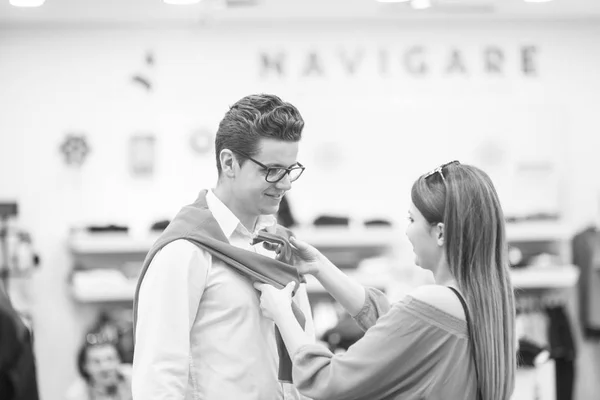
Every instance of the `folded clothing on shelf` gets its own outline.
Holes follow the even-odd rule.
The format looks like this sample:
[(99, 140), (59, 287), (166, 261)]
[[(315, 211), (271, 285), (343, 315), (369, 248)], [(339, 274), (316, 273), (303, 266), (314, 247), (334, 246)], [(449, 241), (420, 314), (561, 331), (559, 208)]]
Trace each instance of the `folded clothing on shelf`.
[(366, 227), (373, 226), (392, 226), (392, 224), (390, 221), (383, 219), (370, 219), (372, 220), (367, 220), (363, 223)]
[(113, 224), (110, 224), (106, 225), (91, 225), (86, 227), (87, 231), (92, 232), (90, 233), (109, 232), (128, 232), (129, 230), (130, 229), (126, 226)]
[(159, 220), (161, 221), (157, 221), (152, 224), (150, 230), (153, 231), (157, 231), (161, 232), (165, 230), (169, 224), (170, 222), (170, 220)]
[(340, 216), (322, 215), (315, 219), (313, 223), (316, 226), (349, 226), (349, 218), (347, 217)]

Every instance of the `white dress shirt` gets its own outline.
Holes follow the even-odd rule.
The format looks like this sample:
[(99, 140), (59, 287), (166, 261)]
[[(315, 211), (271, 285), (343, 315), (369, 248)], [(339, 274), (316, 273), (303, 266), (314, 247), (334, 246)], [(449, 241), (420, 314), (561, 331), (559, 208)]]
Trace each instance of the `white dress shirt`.
[[(142, 282), (139, 294), (132, 386), (134, 400), (239, 400), (270, 400), (300, 398), (294, 387), (278, 382), (278, 361), (273, 322), (261, 315), (259, 304), (259, 293), (254, 289), (250, 280), (186, 240), (177, 240), (163, 247), (154, 257)], [(262, 245), (250, 246), (252, 235), (229, 209), (209, 190), (206, 197), (208, 206), (231, 245), (273, 257), (274, 253), (264, 249)], [(314, 329), (305, 285), (301, 285), (294, 299), (307, 318), (306, 331), (314, 337)], [(276, 222), (274, 216), (260, 216), (255, 229), (259, 230)]]

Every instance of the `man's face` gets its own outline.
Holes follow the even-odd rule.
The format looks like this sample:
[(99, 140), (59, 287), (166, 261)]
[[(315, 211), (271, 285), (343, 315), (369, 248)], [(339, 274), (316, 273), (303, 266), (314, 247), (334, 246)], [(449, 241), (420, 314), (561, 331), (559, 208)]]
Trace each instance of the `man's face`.
[[(275, 214), (278, 210), (280, 202), (283, 196), (292, 186), (287, 173), (279, 182), (270, 183), (265, 180), (267, 171), (260, 166), (250, 160), (246, 160), (241, 168), (240, 167), (233, 183), (233, 189), (235, 193), (237, 207), (248, 216), (253, 216)], [(261, 139), (258, 146), (258, 153), (251, 158), (269, 167), (280, 167), (285, 168), (296, 165), (299, 143), (272, 139)]]

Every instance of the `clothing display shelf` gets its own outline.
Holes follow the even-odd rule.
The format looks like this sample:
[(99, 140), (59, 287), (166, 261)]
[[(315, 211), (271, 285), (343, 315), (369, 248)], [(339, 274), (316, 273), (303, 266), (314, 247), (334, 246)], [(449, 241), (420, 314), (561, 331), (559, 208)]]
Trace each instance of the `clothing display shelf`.
[[(301, 227), (292, 229), (298, 238), (309, 242), (316, 247), (357, 247), (361, 248), (368, 247), (386, 247), (394, 244), (403, 233), (403, 231), (389, 227), (363, 227), (359, 228), (337, 227)], [(69, 246), (72, 252), (76, 254), (128, 253), (146, 253), (158, 237), (158, 233), (150, 234), (143, 237), (134, 237), (126, 233), (89, 233), (79, 232), (72, 235), (69, 241)]]
[(550, 266), (530, 267), (510, 270), (513, 284), (517, 289), (569, 289), (575, 286), (579, 277), (579, 270), (573, 265), (554, 265)]
[(518, 249), (524, 258), (511, 272), (513, 283), (516, 289), (516, 306), (519, 311), (520, 339), (526, 339), (544, 347), (549, 347), (552, 357), (538, 363), (532, 367), (522, 367), (517, 370), (515, 389), (511, 400), (537, 399), (542, 400), (560, 400), (572, 397), (572, 382), (574, 361), (568, 351), (572, 328), (569, 322), (575, 309), (572, 301), (580, 278), (580, 269), (572, 264), (572, 240), (577, 230), (565, 225), (546, 221), (509, 224), (507, 230), (510, 247)]
[[(71, 287), (74, 298), (81, 302), (124, 302), (131, 301), (136, 284), (135, 273), (123, 273), (122, 265), (136, 263), (140, 266), (146, 253), (158, 237), (159, 233), (153, 233), (143, 237), (136, 237), (126, 233), (98, 233), (76, 232), (71, 235), (68, 245), (77, 268), (71, 276)], [(349, 266), (343, 270), (365, 285), (384, 289), (391, 282), (388, 276), (368, 274), (351, 268), (362, 259), (379, 255), (394, 247), (404, 235), (404, 229), (389, 227), (331, 227), (309, 226), (293, 228), (297, 237), (314, 245), (339, 266)], [(574, 286), (578, 278), (578, 269), (565, 263), (560, 265), (518, 268), (511, 271), (515, 287), (522, 289), (566, 289)], [(548, 222), (532, 223), (507, 224), (507, 234), (509, 242), (539, 242), (558, 243), (560, 248), (567, 248), (561, 244), (570, 242), (571, 232), (563, 225)], [(324, 289), (315, 279), (308, 276), (308, 288), (311, 293), (323, 293)], [(560, 259), (567, 258), (562, 253)]]
[[(128, 278), (119, 271), (120, 270), (83, 270), (74, 272), (71, 281), (71, 287), (74, 298), (81, 302), (124, 302), (132, 300), (137, 280)], [(578, 269), (573, 266), (554, 266), (519, 269), (511, 271), (513, 284), (519, 290), (539, 289), (570, 289), (576, 284), (579, 274)], [(385, 290), (390, 281), (389, 277), (381, 275), (373, 275), (350, 270), (345, 272), (364, 285), (380, 288)], [(310, 293), (324, 293), (324, 289), (314, 277), (307, 276), (307, 288)]]
[(506, 226), (507, 238), (509, 242), (516, 241), (544, 241), (567, 242), (571, 240), (575, 232), (576, 231), (564, 223), (552, 221), (540, 221), (538, 222), (529, 221), (525, 222), (515, 222), (507, 223)]
[[(519, 290), (540, 289), (570, 289), (576, 285), (579, 275), (579, 271), (574, 265), (565, 265), (563, 266), (531, 267), (527, 268), (511, 270), (511, 276), (514, 287)], [(384, 275), (379, 276), (362, 273), (354, 273), (347, 271), (346, 273), (366, 285), (382, 289), (386, 289), (387, 285), (394, 282)], [(325, 290), (319, 282), (313, 276), (307, 276), (307, 287), (310, 292), (324, 292)]]
[[(80, 302), (87, 303), (120, 302), (127, 302), (133, 300), (133, 296), (138, 279), (128, 279), (117, 271), (78, 271), (73, 274), (71, 285), (71, 289), (73, 297)], [(346, 273), (366, 286), (370, 286), (385, 289), (387, 281), (383, 279), (363, 274), (359, 274), (349, 271)], [(311, 276), (307, 276), (307, 289), (309, 293), (324, 293), (325, 291), (315, 278)]]
[[(395, 244), (399, 239), (400, 235), (404, 235), (404, 229), (389, 227), (319, 227), (309, 226), (292, 228), (298, 238), (309, 242), (317, 247), (331, 247), (335, 246), (352, 247), (385, 246)], [(72, 235), (69, 241), (69, 245), (72, 252), (80, 254), (91, 253), (126, 253), (147, 252), (160, 234), (155, 233), (142, 237), (134, 237), (126, 233), (92, 233), (77, 232)], [(529, 222), (525, 223), (507, 223), (507, 238), (509, 242), (533, 242), (542, 241), (568, 243), (573, 236), (573, 231), (563, 224), (552, 222)]]
[(576, 230), (564, 223), (553, 221), (528, 221), (524, 222), (507, 223), (506, 229), (507, 240), (511, 246), (522, 250), (524, 256), (539, 253), (553, 254), (559, 264), (568, 264), (572, 262), (572, 256), (571, 241), (575, 234)]
[[(161, 233), (153, 233), (143, 237), (136, 237), (126, 233), (98, 233), (76, 232), (71, 235), (68, 244), (74, 264), (77, 266), (71, 274), (70, 283), (72, 294), (77, 301), (88, 303), (127, 302), (132, 300), (136, 284), (137, 271), (146, 254)], [(391, 227), (356, 226), (346, 227), (310, 227), (296, 227), (293, 230), (297, 237), (310, 243), (316, 247), (337, 265), (346, 270), (349, 274), (353, 274), (354, 267), (363, 259), (380, 255), (393, 248), (405, 232)], [(357, 274), (356, 279), (368, 286), (379, 286), (377, 279), (363, 274)], [(320, 292), (318, 285), (310, 284), (308, 289), (313, 292)]]
[[(135, 237), (126, 233), (75, 233), (70, 237), (69, 246), (76, 267), (71, 276), (72, 297), (78, 302), (89, 304), (128, 303), (132, 302), (137, 282), (135, 270), (158, 237), (158, 232), (144, 237)], [(534, 266), (523, 266), (511, 269), (511, 277), (519, 298), (525, 295), (543, 296), (558, 292), (568, 292), (575, 287), (579, 278), (579, 271), (571, 262), (570, 243), (574, 232), (564, 225), (551, 222), (527, 222), (507, 224), (507, 238), (510, 245), (518, 246), (525, 254), (529, 251), (553, 253), (552, 262)], [(386, 268), (379, 268), (371, 263), (371, 269), (352, 268), (352, 265), (367, 257), (374, 257), (377, 264), (377, 256), (394, 247), (404, 236), (404, 228), (380, 227), (329, 227), (312, 226), (293, 229), (297, 237), (314, 245), (338, 265), (346, 265), (344, 272), (363, 284), (387, 291), (389, 286), (398, 283), (384, 272)], [(555, 400), (554, 360), (548, 360), (533, 368), (520, 368), (517, 372), (515, 391), (511, 400), (537, 399), (542, 400)], [(307, 288), (312, 300), (322, 299), (326, 291), (314, 277), (307, 275)], [(380, 261), (385, 264), (385, 256)]]
[[(568, 290), (575, 287), (579, 278), (579, 269), (572, 264), (572, 257), (571, 242), (576, 230), (564, 223), (553, 221), (530, 221), (526, 222), (508, 223), (506, 229), (509, 246), (521, 248), (525, 253), (527, 250), (542, 253), (548, 253), (549, 258), (537, 257), (537, 263), (527, 264), (511, 270), (514, 287), (521, 289), (545, 289)], [(535, 260), (536, 256), (530, 259)]]

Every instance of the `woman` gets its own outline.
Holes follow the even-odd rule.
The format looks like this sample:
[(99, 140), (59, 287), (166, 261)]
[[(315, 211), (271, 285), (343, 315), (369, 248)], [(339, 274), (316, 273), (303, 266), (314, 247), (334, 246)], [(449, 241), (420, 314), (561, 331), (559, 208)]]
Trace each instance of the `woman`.
[(277, 323), (292, 359), (294, 383), (302, 394), (314, 399), (424, 399), (509, 400), (513, 389), (516, 364), (516, 347), (514, 329), (514, 297), (509, 275), (504, 219), (499, 199), (490, 178), (481, 169), (454, 161), (441, 166), (417, 180), (412, 187), (407, 234), (416, 257), (416, 264), (433, 272), (437, 284), (418, 287), (398, 303), (390, 305), (382, 293), (374, 289), (366, 289), (346, 276), (313, 247), (296, 239), (292, 242), (299, 272), (313, 274), (341, 305), (354, 317), (366, 334), (344, 353), (335, 356), (324, 346), (314, 343), (301, 329), (291, 312), (290, 301), (293, 285), (280, 290), (265, 284), (254, 285), (261, 291), (261, 306), (264, 314)]
[(78, 354), (77, 361), (78, 370), (82, 378), (72, 384), (67, 393), (66, 400), (132, 400), (131, 383), (131, 367), (127, 364), (122, 364), (119, 354), (116, 347), (113, 343), (109, 342), (92, 343), (86, 342), (80, 349)]

